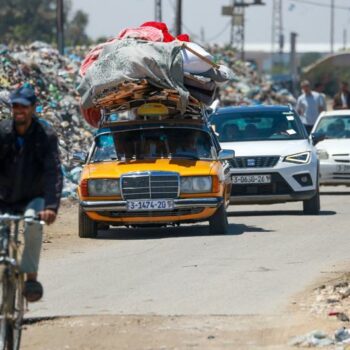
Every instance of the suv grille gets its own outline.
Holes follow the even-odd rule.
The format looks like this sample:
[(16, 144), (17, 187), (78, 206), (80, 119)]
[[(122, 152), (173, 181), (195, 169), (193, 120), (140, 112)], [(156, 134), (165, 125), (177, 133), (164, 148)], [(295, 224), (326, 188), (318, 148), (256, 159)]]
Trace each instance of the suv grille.
[[(271, 184), (233, 184), (231, 191), (231, 196), (267, 195), (278, 195), (289, 194), (294, 193), (292, 189), (280, 174), (276, 173), (271, 173)], [(243, 174), (236, 174), (239, 175), (245, 175)], [(256, 175), (262, 175), (260, 174), (253, 174)]]
[(148, 199), (177, 198), (179, 190), (179, 176), (177, 173), (163, 172), (150, 172), (148, 173), (137, 173), (124, 175), (121, 179), (121, 191), (122, 195), (125, 200)]
[(232, 167), (235, 168), (267, 168), (274, 167), (277, 163), (280, 157), (278, 156), (260, 156), (258, 157), (237, 157), (233, 158), (230, 162)]

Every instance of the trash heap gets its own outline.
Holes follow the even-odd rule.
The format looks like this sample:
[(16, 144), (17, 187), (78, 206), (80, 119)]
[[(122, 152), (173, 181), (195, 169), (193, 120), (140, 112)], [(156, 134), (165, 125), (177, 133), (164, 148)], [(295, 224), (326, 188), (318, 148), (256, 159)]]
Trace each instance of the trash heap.
[(41, 42), (35, 42), (27, 46), (18, 46), (10, 48), (0, 44), (0, 119), (9, 118), (11, 113), (8, 102), (10, 91), (24, 84), (30, 84), (35, 88), (38, 98), (37, 115), (53, 126), (58, 135), (60, 149), (65, 177), (64, 196), (75, 196), (75, 190), (79, 177), (79, 168), (72, 161), (72, 152), (77, 151), (87, 151), (91, 144), (92, 135), (87, 124), (80, 115), (79, 104), (79, 99), (76, 89), (79, 77), (78, 73), (80, 65), (78, 57), (74, 60), (59, 55), (58, 51), (54, 49), (49, 45)]
[(337, 345), (339, 349), (344, 349), (343, 345), (349, 346), (350, 342), (350, 316), (350, 274), (346, 273), (338, 278), (330, 281), (314, 289), (312, 294), (307, 301), (302, 304), (302, 310), (310, 312), (313, 316), (317, 316), (329, 321), (331, 325), (337, 328), (333, 335), (330, 335), (326, 332), (322, 330), (315, 330), (305, 335), (296, 337), (290, 340), (290, 345), (298, 347), (327, 347), (331, 345)]
[(220, 106), (233, 105), (244, 105), (267, 104), (290, 104), (294, 105), (297, 102), (291, 92), (286, 89), (276, 85), (266, 77), (260, 75), (257, 71), (255, 66), (251, 63), (240, 60), (235, 52), (229, 49), (220, 47), (217, 44), (207, 48), (212, 55), (216, 63), (220, 64), (224, 64), (231, 68), (235, 75), (234, 81), (229, 82), (220, 87)]
[(80, 71), (82, 79), (78, 89), (81, 96), (81, 105), (84, 117), (93, 126), (98, 126), (104, 112), (131, 110), (147, 102), (166, 104), (169, 109), (169, 116), (201, 116), (202, 105), (210, 105), (218, 95), (218, 85), (235, 79), (232, 71), (224, 65), (219, 65), (213, 62), (213, 57), (199, 45), (190, 41), (188, 35), (183, 34), (175, 38), (169, 32), (165, 23), (157, 22), (147, 22), (136, 28), (126, 28), (114, 38), (105, 43), (98, 45), (89, 52), (82, 63)]

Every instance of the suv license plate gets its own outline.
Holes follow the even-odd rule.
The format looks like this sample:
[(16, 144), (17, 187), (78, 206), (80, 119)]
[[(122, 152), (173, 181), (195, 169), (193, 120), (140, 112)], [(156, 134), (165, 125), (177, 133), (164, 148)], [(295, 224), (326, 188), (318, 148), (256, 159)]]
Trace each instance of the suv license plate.
[(240, 175), (238, 176), (232, 176), (231, 179), (233, 184), (264, 184), (271, 183), (271, 175)]
[(127, 202), (127, 210), (130, 211), (152, 211), (165, 210), (174, 209), (174, 204), (173, 200), (130, 200), (128, 201)]

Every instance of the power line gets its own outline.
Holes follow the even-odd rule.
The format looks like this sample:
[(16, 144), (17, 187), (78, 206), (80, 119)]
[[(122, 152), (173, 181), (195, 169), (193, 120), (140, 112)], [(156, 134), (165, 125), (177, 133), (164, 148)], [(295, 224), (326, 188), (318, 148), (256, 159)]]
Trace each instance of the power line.
[[(316, 2), (311, 0), (288, 0), (291, 2), (295, 2), (310, 5), (327, 8), (330, 8), (333, 7), (329, 4)], [(350, 7), (342, 6), (335, 5), (334, 7), (335, 9), (348, 10), (350, 11)]]
[(229, 20), (221, 30), (216, 34), (208, 39), (207, 40), (207, 41), (211, 41), (216, 39), (220, 36), (229, 28), (231, 24), (231, 20)]

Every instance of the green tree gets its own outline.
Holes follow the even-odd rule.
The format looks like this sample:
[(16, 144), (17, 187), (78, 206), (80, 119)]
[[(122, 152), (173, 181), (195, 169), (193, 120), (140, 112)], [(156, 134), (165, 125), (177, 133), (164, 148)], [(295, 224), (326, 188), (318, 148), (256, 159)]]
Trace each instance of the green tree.
[[(0, 13), (0, 43), (17, 43), (22, 44), (38, 40), (50, 43), (52, 44), (56, 42), (56, 0), (1, 0)], [(71, 11), (71, 0), (65, 0), (64, 4), (66, 28), (71, 25), (67, 20)], [(76, 20), (77, 15), (78, 19), (85, 16), (86, 22), (84, 26), (84, 31), (87, 24), (87, 15), (81, 11), (77, 11), (81, 13), (74, 16), (72, 21)]]
[(72, 46), (89, 44), (90, 40), (85, 32), (88, 24), (89, 19), (87, 14), (84, 12), (80, 10), (78, 10), (75, 14), (71, 21), (69, 21), (67, 25), (66, 36), (66, 41), (67, 45)]
[(307, 67), (314, 63), (322, 57), (322, 54), (318, 52), (306, 52), (301, 56), (300, 63), (301, 68)]

